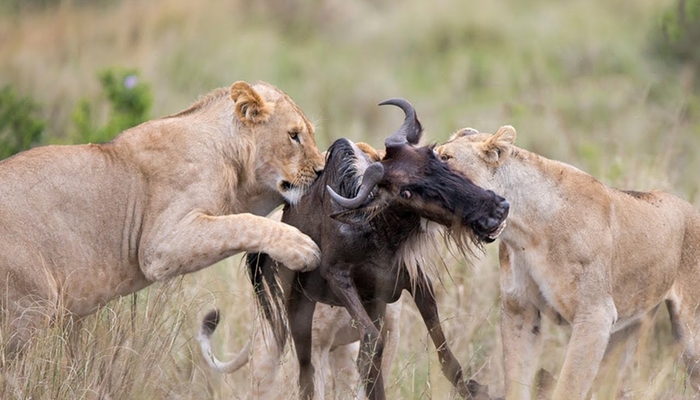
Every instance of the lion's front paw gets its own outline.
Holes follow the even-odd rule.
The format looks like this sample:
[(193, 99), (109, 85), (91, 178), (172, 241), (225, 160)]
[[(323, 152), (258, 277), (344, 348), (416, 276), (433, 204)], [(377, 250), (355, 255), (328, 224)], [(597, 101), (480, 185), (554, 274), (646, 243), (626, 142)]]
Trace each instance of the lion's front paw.
[(272, 258), (282, 263), (288, 268), (295, 271), (305, 272), (317, 268), (320, 262), (320, 250), (316, 243), (309, 237), (297, 229), (288, 225), (284, 225), (285, 228), (283, 234), (277, 237), (269, 243), (270, 249), (265, 250)]

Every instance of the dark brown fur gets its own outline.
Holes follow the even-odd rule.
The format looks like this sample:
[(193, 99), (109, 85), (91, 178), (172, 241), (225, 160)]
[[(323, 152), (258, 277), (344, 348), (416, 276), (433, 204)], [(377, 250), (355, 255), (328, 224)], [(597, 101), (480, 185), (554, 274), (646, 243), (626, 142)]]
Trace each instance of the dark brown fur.
[[(383, 341), (380, 332), (386, 304), (396, 302), (404, 289), (412, 295), (437, 349), (443, 373), (464, 397), (487, 398), (486, 388), (473, 381), (465, 382), (459, 363), (450, 350), (441, 327), (432, 284), (419, 262), (406, 259), (417, 255), (408, 247), (418, 242), (431, 239), (421, 226), (422, 217), (456, 230), (473, 230), (477, 238), (492, 240), (491, 234), (501, 227), (508, 211), (508, 205), (503, 198), (476, 186), (462, 175), (455, 172), (436, 157), (431, 148), (415, 146), (420, 137), (420, 124), (417, 133), (404, 135), (411, 141), (397, 144), (387, 140), (387, 153), (381, 160), (385, 173), (361, 207), (348, 210), (336, 203), (326, 192), (326, 185), (341, 195), (350, 197), (356, 195), (361, 168), (371, 162), (352, 142), (341, 138), (331, 146), (324, 171), (308, 193), (298, 205), (285, 207), (282, 221), (297, 227), (318, 243), (323, 253), (319, 269), (302, 273), (293, 273), (292, 277), (284, 280), (292, 289), (284, 294), (274, 278), (271, 260), (264, 255), (250, 255), (249, 266), (259, 300), (268, 319), (273, 319), (276, 334), (283, 332), (284, 318), (275, 311), (284, 298), (288, 321), (300, 365), (300, 385), (303, 398), (312, 398), (314, 367), (311, 363), (311, 323), (316, 302), (346, 307), (361, 333), (362, 340), (358, 364), (368, 398), (384, 399), (384, 391), (381, 364)], [(406, 265), (412, 263), (416, 265), (414, 272)], [(277, 338), (282, 343), (286, 340), (283, 334)]]

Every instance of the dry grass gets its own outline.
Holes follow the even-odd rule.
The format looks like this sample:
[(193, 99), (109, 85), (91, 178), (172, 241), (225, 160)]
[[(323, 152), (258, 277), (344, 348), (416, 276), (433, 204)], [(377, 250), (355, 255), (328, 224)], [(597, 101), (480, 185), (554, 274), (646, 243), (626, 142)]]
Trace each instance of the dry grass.
[[(459, 127), (472, 126), (486, 132), (508, 123), (517, 128), (519, 146), (576, 165), (614, 186), (642, 190), (656, 188), (670, 191), (697, 204), (700, 185), (700, 106), (693, 71), (673, 69), (650, 56), (648, 44), (660, 10), (672, 0), (557, 2), (542, 0), (476, 2), (442, 0), (409, 2), (318, 0), (211, 1), (200, 3), (178, 0), (98, 2), (98, 6), (78, 6), (67, 0), (52, 8), (0, 14), (0, 85), (10, 83), (42, 104), (49, 126), (47, 141), (59, 141), (71, 136), (70, 114), (81, 97), (96, 99), (99, 89), (95, 74), (103, 68), (118, 65), (138, 68), (154, 90), (154, 117), (181, 111), (201, 94), (239, 79), (268, 81), (288, 92), (317, 124), (320, 148), (342, 136), (379, 146), (398, 123), (396, 114), (376, 107), (377, 102), (396, 95), (414, 102), (427, 129), (426, 141), (443, 141)], [(199, 319), (213, 304), (222, 309), (224, 319), (214, 338), (219, 355), (235, 353), (250, 334), (250, 292), (237, 257), (167, 285), (157, 285), (139, 294), (137, 312), (132, 314), (130, 297), (119, 300), (73, 329), (79, 351), (70, 354), (69, 335), (57, 325), (39, 337), (21, 362), (4, 362), (0, 390), (1, 399), (156, 399), (247, 398), (249, 393), (248, 368), (224, 377), (205, 369), (194, 340)], [(440, 310), (454, 350), (467, 370), (496, 394), (503, 394), (500, 348), (498, 273), (495, 246), (488, 246), (484, 255), (474, 260), (448, 260), (450, 275), (439, 295)], [(387, 386), (391, 398), (447, 398), (452, 389), (439, 371), (435, 351), (413, 305), (405, 306), (401, 346)], [(651, 323), (624, 388), (634, 399), (681, 399), (689, 396), (682, 365), (674, 352), (665, 310)], [(546, 344), (540, 365), (556, 375), (562, 363), (569, 331), (544, 323), (543, 332)], [(295, 398), (293, 356), (288, 353), (279, 386), (282, 398)], [(596, 399), (610, 399), (620, 386), (615, 374), (604, 374)]]

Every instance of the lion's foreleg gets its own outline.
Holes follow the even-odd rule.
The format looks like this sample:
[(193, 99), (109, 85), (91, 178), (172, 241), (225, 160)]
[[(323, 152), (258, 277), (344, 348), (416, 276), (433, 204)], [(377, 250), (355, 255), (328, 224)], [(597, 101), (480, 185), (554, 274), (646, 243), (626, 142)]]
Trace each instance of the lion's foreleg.
[(608, 343), (610, 339), (612, 327), (616, 319), (616, 309), (611, 298), (605, 299), (596, 299), (598, 305), (589, 306), (577, 313), (572, 324), (572, 333), (561, 373), (553, 394), (555, 400), (564, 399), (568, 400), (585, 399), (599, 368)]
[(536, 371), (542, 347), (541, 330), (541, 318), (540, 313), (535, 306), (531, 304), (521, 305), (517, 300), (510, 298), (507, 293), (503, 293), (503, 298), (501, 306), (501, 318), (500, 323), (504, 355), (505, 377), (506, 399), (530, 399)]
[(163, 234), (150, 238), (140, 253), (142, 270), (147, 279), (154, 281), (161, 281), (180, 275), (197, 271), (242, 251), (266, 253), (289, 268), (295, 270), (306, 270), (315, 268), (319, 264), (320, 254), (318, 247), (309, 237), (290, 225), (246, 213), (223, 216), (211, 216), (199, 213), (181, 222), (170, 229), (162, 228)]
[(530, 399), (538, 362), (542, 349), (541, 326), (541, 313), (532, 303), (527, 300), (527, 286), (521, 279), (516, 278), (516, 271), (511, 263), (509, 248), (502, 242), (499, 249), (500, 277), (501, 293), (502, 299), (500, 324), (504, 359), (506, 399)]

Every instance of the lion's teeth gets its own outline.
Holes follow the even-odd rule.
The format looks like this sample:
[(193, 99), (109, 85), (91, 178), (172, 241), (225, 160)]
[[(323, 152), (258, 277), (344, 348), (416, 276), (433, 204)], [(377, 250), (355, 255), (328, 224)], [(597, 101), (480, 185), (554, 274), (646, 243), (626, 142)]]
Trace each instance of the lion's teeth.
[(504, 229), (506, 225), (506, 221), (503, 221), (503, 222), (496, 231), (488, 236), (490, 240), (491, 239), (496, 239), (501, 234)]

